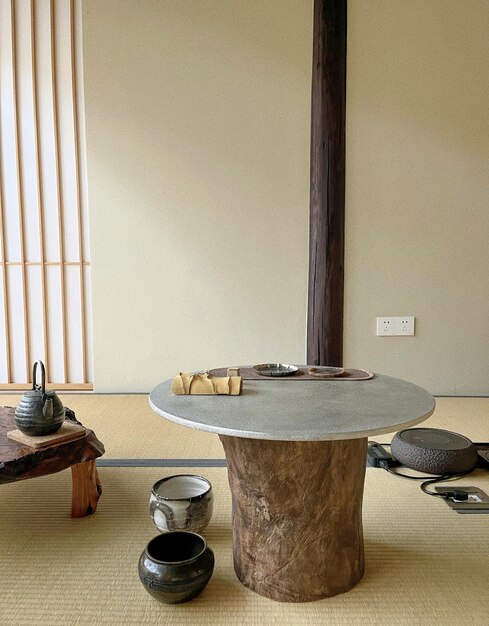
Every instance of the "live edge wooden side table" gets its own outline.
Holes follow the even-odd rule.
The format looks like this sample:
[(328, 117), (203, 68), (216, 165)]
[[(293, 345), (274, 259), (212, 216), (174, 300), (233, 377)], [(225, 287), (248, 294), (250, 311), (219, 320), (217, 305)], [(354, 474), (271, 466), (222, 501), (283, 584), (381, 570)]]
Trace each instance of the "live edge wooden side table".
[[(82, 517), (95, 512), (101, 492), (101, 487), (96, 467), (95, 459), (104, 454), (105, 450), (103, 445), (91, 430), (87, 429), (83, 437), (73, 440), (51, 445), (41, 449), (35, 449), (14, 441), (7, 437), (8, 432), (16, 429), (14, 418), (14, 407), (0, 407), (0, 485), (6, 483), (42, 476), (58, 472), (71, 467), (72, 475), (72, 501), (71, 516), (76, 517)], [(66, 409), (67, 420), (77, 421), (72, 410)]]
[(364, 553), (362, 519), (362, 505), (368, 436), (389, 432), (412, 426), (428, 418), (436, 408), (434, 398), (424, 389), (403, 380), (377, 374), (373, 379), (364, 381), (334, 380), (301, 380), (281, 379), (245, 380), (241, 396), (175, 396), (170, 393), (171, 380), (166, 381), (151, 391), (149, 403), (157, 414), (185, 426), (218, 433), (224, 448), (232, 497), (234, 567), (239, 580), (251, 590), (274, 600), (290, 602), (314, 601), (348, 591), (360, 580), (364, 572)]

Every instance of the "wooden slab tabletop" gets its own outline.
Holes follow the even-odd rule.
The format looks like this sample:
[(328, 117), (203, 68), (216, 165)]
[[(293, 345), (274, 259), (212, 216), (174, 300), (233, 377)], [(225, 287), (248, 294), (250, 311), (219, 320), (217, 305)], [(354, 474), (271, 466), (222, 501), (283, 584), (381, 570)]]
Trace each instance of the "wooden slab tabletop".
[[(6, 436), (8, 432), (16, 429), (14, 417), (15, 407), (0, 407), (0, 484), (31, 478), (58, 472), (77, 464), (95, 459), (103, 455), (105, 451), (103, 443), (99, 441), (92, 430), (86, 429), (85, 435), (77, 439), (52, 445), (42, 449), (36, 449), (19, 442), (13, 441)], [(80, 424), (76, 418), (74, 412), (66, 408), (66, 419)]]

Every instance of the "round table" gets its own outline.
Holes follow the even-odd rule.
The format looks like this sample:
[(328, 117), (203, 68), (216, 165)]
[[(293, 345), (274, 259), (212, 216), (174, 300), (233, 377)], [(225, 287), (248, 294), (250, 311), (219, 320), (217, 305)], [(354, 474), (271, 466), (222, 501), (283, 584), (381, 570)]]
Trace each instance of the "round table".
[(367, 437), (413, 426), (428, 418), (434, 412), (435, 400), (425, 389), (402, 380), (378, 374), (369, 381), (268, 379), (243, 381), (242, 395), (235, 396), (172, 395), (170, 379), (159, 385), (150, 393), (150, 405), (157, 414), (182, 425), (219, 434), (226, 455), (233, 508), (233, 545), (234, 567), (240, 581), (255, 592), (275, 600), (293, 602), (313, 601), (347, 591), (361, 579), (364, 571), (364, 554), (361, 510), (366, 463)]

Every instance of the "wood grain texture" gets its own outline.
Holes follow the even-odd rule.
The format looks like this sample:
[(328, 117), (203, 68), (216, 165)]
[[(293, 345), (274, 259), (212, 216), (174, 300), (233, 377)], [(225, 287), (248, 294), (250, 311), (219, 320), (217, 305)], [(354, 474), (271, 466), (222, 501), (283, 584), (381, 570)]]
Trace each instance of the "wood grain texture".
[(315, 0), (314, 5), (311, 137), (309, 277), (307, 344), (307, 363), (314, 365), (342, 366), (343, 357), (344, 254), (345, 186), (345, 113), (346, 91), (346, 0)]
[(65, 419), (58, 431), (48, 435), (37, 436), (27, 435), (18, 429), (7, 432), (7, 436), (9, 439), (33, 448), (42, 448), (71, 440), (85, 436), (86, 432), (85, 428)]
[(239, 580), (247, 587), (259, 594), (275, 600), (287, 602), (306, 602), (336, 595), (352, 588), (362, 577), (364, 570), (364, 557), (362, 519), (362, 502), (366, 461), (367, 439), (310, 442), (268, 441), (219, 435), (227, 458), (233, 513), (233, 545), (234, 567)]
[[(12, 482), (46, 475), (58, 472), (77, 464), (93, 460), (104, 454), (105, 450), (103, 444), (98, 440), (93, 431), (87, 429), (84, 437), (42, 449), (35, 449), (7, 438), (7, 432), (15, 430), (14, 407), (0, 407), (0, 484)], [(74, 420), (74, 414), (67, 408), (67, 414), (72, 415)]]
[(81, 517), (92, 514), (96, 511), (98, 501), (102, 492), (102, 490), (98, 474), (95, 459), (71, 466), (72, 476), (72, 502), (71, 517)]

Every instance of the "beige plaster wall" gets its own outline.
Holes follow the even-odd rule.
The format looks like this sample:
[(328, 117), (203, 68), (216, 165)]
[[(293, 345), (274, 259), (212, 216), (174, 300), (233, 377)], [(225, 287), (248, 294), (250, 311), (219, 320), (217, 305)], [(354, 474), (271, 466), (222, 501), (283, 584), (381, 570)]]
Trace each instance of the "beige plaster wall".
[(83, 0), (84, 63), (92, 265), (94, 373), (96, 391), (146, 391), (175, 372), (266, 360), (305, 361), (307, 278), (310, 73), (311, 69), (311, 3), (294, 0)]
[[(405, 378), (441, 394), (489, 394), (489, 323), (489, 2), (482, 0), (349, 0), (347, 104), (347, 177), (345, 362)], [(416, 315), (416, 334), (413, 338), (375, 337), (375, 316)]]
[[(93, 285), (95, 387), (97, 391), (144, 391), (179, 369), (198, 369), (221, 364), (278, 359), (303, 362), (305, 351), (308, 235), (309, 113), (312, 2), (299, 0), (137, 0), (84, 0), (84, 48)], [(348, 0), (345, 364), (406, 378), (438, 394), (488, 395), (489, 311), (489, 3), (483, 0)], [(416, 336), (404, 338), (376, 338), (375, 316), (415, 315)]]

